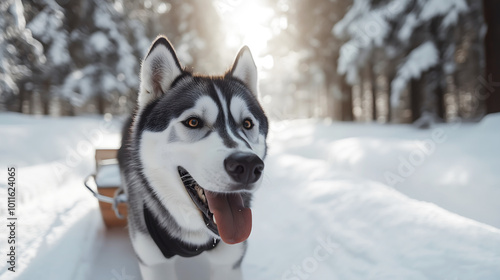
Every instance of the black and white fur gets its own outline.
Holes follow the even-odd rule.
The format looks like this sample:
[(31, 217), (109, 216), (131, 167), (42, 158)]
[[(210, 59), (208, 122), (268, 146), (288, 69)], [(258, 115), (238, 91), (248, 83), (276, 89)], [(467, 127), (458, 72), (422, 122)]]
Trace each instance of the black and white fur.
[[(246, 249), (246, 242), (230, 245), (220, 241), (220, 236), (208, 228), (202, 214), (189, 195), (179, 173), (179, 167), (184, 168), (203, 189), (216, 193), (241, 193), (245, 206), (249, 207), (252, 194), (262, 181), (262, 175), (258, 180), (245, 183), (239, 182), (230, 176), (224, 165), (226, 159), (237, 152), (252, 155), (264, 160), (267, 151), (266, 140), (268, 129), (268, 121), (258, 101), (257, 70), (248, 47), (241, 48), (231, 69), (223, 76), (199, 76), (186, 71), (181, 65), (172, 46), (165, 37), (157, 37), (141, 65), (141, 81), (137, 109), (129, 124), (124, 131), (119, 157), (122, 180), (128, 197), (128, 221), (130, 237), (139, 262), (143, 279), (184, 279), (175, 275), (175, 265), (178, 255), (167, 259), (151, 236), (145, 221), (144, 211), (147, 207), (154, 218), (156, 230), (163, 232), (181, 245), (202, 246), (217, 241), (217, 246), (191, 258), (203, 258), (209, 262), (210, 270), (205, 273), (212, 279), (241, 279), (240, 265)], [(203, 126), (197, 129), (187, 128), (186, 121), (193, 116), (202, 121)], [(254, 126), (250, 129), (243, 128), (241, 123), (249, 119)]]

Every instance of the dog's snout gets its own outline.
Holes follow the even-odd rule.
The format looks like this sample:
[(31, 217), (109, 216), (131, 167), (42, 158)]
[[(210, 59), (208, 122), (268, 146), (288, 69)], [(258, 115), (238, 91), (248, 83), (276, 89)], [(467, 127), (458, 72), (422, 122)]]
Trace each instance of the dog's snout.
[(236, 182), (243, 184), (249, 184), (254, 183), (259, 180), (262, 174), (264, 168), (264, 164), (262, 160), (256, 155), (251, 153), (238, 152), (232, 154), (224, 160), (224, 165), (227, 172)]

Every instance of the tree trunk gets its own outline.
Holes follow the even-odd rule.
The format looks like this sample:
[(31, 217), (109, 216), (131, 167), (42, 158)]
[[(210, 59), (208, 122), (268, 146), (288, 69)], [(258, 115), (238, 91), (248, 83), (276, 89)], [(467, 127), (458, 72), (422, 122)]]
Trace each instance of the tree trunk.
[(363, 121), (373, 121), (376, 119), (375, 96), (375, 85), (373, 77), (374, 76), (373, 69), (373, 64), (369, 60), (362, 71), (361, 80), (361, 96), (362, 118)]
[(43, 83), (43, 85), (42, 90), (40, 94), (41, 94), (41, 98), (42, 104), (43, 115), (49, 115), (50, 113), (51, 93), (50, 88), (50, 84), (48, 80)]
[(69, 116), (75, 116), (75, 109), (73, 105), (68, 101), (66, 100), (64, 103), (64, 115)]
[(410, 96), (411, 102), (412, 122), (414, 122), (420, 118), (422, 112), (421, 111), (421, 95), (420, 97), (421, 91), (421, 84), (420, 86), (421, 80), (419, 79), (412, 79), (410, 83)]
[(446, 120), (445, 115), (445, 102), (444, 97), (445, 91), (442, 86), (440, 82), (437, 86), (436, 91), (436, 104), (437, 108), (436, 109), (436, 113), (439, 118), (444, 121)]
[(391, 102), (392, 82), (393, 81), (395, 77), (395, 73), (394, 68), (389, 68), (393, 70), (388, 70), (388, 67), (386, 67), (385, 74), (387, 85), (386, 93), (387, 97), (386, 99), (387, 103), (387, 118), (386, 122), (390, 124), (393, 120), (393, 108)]
[(336, 95), (336, 91), (338, 91), (335, 87), (336, 85), (332, 80), (331, 76), (326, 76), (325, 83), (326, 90), (328, 97), (327, 112), (326, 112), (328, 117), (330, 117), (334, 120), (340, 120), (342, 119), (341, 112), (341, 106), (337, 106), (341, 103), (341, 99), (339, 99)]
[(24, 101), (26, 98), (26, 93), (24, 89), (21, 89), (19, 92), (19, 104), (18, 111), (19, 113), (23, 113), (23, 105)]
[(99, 93), (97, 96), (97, 107), (99, 114), (104, 115), (106, 110), (106, 99), (104, 98), (103, 93)]
[(353, 105), (352, 94), (352, 90), (351, 86), (349, 86), (345, 80), (346, 79), (341, 79), (341, 88), (343, 97), (342, 98), (342, 121), (353, 121)]
[(361, 105), (362, 113), (361, 120), (366, 122), (370, 122), (375, 120), (376, 111), (374, 97), (374, 85), (375, 87), (373, 76), (374, 76), (373, 69), (373, 64), (369, 60), (361, 71), (360, 92)]
[(392, 111), (391, 96), (391, 84), (389, 81), (388, 85), (388, 89), (386, 93), (385, 93), (387, 96), (386, 101), (387, 99), (386, 107), (387, 105), (387, 114), (386, 123), (391, 123), (392, 121)]
[(483, 0), (483, 6), (485, 22), (488, 26), (488, 28), (485, 39), (486, 70), (486, 76), (484, 80), (488, 81), (488, 85), (482, 85), (488, 87), (484, 90), (488, 91), (486, 102), (486, 114), (500, 112), (500, 85), (499, 87), (500, 79), (500, 16), (500, 1), (496, 0)]
[(377, 120), (377, 94), (378, 90), (377, 87), (377, 83), (376, 79), (377, 79), (376, 75), (373, 70), (373, 65), (371, 65), (370, 70), (370, 78), (372, 89), (371, 87), (372, 95), (372, 120), (376, 122)]

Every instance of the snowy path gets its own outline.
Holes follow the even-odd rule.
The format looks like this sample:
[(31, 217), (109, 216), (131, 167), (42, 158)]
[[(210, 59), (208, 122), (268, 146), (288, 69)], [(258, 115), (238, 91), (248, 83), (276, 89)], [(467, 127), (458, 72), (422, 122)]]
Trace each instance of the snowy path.
[[(254, 222), (249, 249), (243, 264), (245, 279), (457, 279), (500, 279), (500, 206), (497, 202), (500, 195), (500, 174), (493, 169), (500, 164), (500, 153), (495, 147), (500, 141), (500, 116), (493, 116), (476, 125), (442, 126), (426, 131), (419, 131), (407, 126), (392, 126), (349, 124), (324, 124), (308, 121), (274, 123), (264, 185), (257, 193), (253, 206)], [(106, 231), (100, 220), (97, 203), (82, 186), (82, 179), (93, 170), (93, 156), (87, 146), (103, 146), (105, 139), (117, 140), (118, 122), (108, 123), (96, 117), (66, 119), (34, 118), (12, 114), (0, 114), (0, 167), (3, 171), (11, 163), (19, 167), (17, 272), (6, 271), (6, 262), (0, 262), (0, 279), (140, 279), (136, 262), (125, 230)], [(0, 200), (5, 198), (5, 175), (0, 174)], [(403, 178), (392, 185), (386, 178), (389, 173)], [(7, 245), (5, 240), (0, 240), (0, 251), (4, 254)], [(427, 155), (425, 147), (430, 145), (429, 139), (436, 145)], [(1, 203), (0, 216), (4, 219), (7, 207)], [(404, 169), (398, 170), (405, 160), (411, 163)], [(441, 138), (432, 139), (432, 135), (441, 133)], [(424, 152), (421, 162), (416, 159)], [(5, 237), (5, 228), (0, 233)]]

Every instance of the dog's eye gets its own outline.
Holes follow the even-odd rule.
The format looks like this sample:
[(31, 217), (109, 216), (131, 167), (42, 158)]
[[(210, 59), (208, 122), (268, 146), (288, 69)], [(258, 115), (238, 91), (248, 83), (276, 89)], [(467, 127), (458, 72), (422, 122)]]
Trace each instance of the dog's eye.
[(254, 126), (253, 122), (252, 121), (252, 120), (247, 118), (247, 119), (244, 120), (242, 125), (244, 126), (242, 127), (248, 130), (252, 129)]
[(183, 123), (186, 127), (194, 129), (199, 128), (201, 128), (203, 125), (203, 123), (199, 118), (195, 117), (191, 117), (183, 122)]

